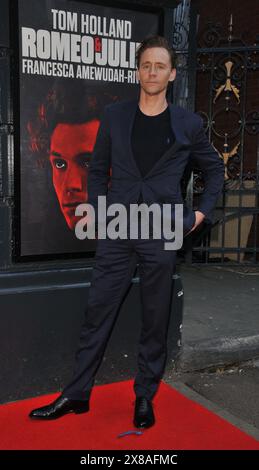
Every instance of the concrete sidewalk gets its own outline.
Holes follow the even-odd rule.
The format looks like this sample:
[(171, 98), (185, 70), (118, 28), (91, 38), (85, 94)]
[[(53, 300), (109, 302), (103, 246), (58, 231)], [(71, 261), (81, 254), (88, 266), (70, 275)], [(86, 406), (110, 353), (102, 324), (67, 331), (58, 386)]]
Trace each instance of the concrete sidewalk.
[(172, 378), (165, 377), (164, 381), (177, 390), (186, 397), (198, 403), (227, 421), (233, 425), (254, 438), (259, 441), (258, 385), (259, 373), (258, 368), (253, 368), (250, 364), (250, 367), (239, 369), (231, 369), (218, 373), (203, 373), (197, 372), (177, 374)]
[(225, 266), (189, 266), (181, 264), (178, 271), (182, 280), (184, 292), (184, 307), (182, 337), (182, 352), (176, 363), (178, 369), (184, 371), (200, 370), (222, 365), (237, 364), (244, 361), (259, 357), (259, 268), (248, 268)]

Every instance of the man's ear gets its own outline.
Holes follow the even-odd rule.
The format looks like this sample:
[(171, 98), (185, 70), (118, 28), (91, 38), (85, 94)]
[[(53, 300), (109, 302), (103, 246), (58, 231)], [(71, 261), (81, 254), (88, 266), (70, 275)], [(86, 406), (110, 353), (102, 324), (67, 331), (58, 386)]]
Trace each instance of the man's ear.
[(173, 68), (171, 71), (169, 81), (171, 82), (175, 80), (176, 76), (176, 68)]
[(137, 67), (136, 72), (136, 76), (139, 82), (139, 71)]

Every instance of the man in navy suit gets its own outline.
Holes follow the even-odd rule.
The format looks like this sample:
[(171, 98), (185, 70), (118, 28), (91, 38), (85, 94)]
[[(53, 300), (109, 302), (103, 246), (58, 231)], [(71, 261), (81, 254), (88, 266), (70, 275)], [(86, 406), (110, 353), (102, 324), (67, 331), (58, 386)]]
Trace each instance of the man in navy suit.
[[(127, 208), (132, 204), (143, 202), (149, 206), (154, 203), (175, 205), (183, 203), (180, 182), (187, 164), (193, 159), (204, 172), (205, 188), (196, 212), (183, 204), (183, 237), (191, 232), (206, 218), (211, 219), (213, 209), (222, 190), (224, 179), (224, 164), (204, 133), (202, 120), (198, 115), (175, 106), (166, 100), (167, 85), (176, 78), (175, 55), (164, 37), (154, 36), (143, 41), (137, 51), (137, 73), (140, 84), (140, 94), (137, 100), (124, 101), (106, 106), (101, 121), (90, 166), (90, 173), (88, 181), (89, 201), (97, 211), (97, 196), (107, 196), (107, 206), (116, 203), (122, 204)], [(139, 341), (138, 370), (134, 384), (134, 390), (136, 397), (133, 422), (136, 427), (145, 428), (152, 426), (155, 422), (152, 400), (157, 390), (165, 369), (167, 349), (167, 337), (172, 289), (172, 277), (175, 268), (176, 250), (164, 250), (164, 238), (130, 238), (128, 231), (127, 239), (98, 238), (94, 267), (85, 320), (81, 333), (73, 378), (56, 400), (49, 405), (32, 411), (29, 417), (43, 419), (55, 419), (69, 412), (81, 413), (89, 411), (89, 400), (95, 377), (124, 295), (130, 284), (137, 262), (139, 266), (142, 311), (142, 329)], [(111, 182), (108, 186), (110, 166), (112, 170)]]

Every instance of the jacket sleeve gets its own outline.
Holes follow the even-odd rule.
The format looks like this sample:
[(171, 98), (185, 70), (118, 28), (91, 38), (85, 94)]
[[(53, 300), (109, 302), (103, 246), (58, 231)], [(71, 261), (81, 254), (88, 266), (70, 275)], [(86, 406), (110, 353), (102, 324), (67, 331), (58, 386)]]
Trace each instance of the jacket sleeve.
[(203, 172), (204, 180), (204, 190), (200, 198), (198, 206), (198, 210), (202, 212), (208, 221), (212, 222), (212, 212), (223, 189), (224, 183), (224, 164), (223, 160), (208, 139), (203, 128), (203, 120), (198, 115), (199, 122), (196, 128), (191, 151), (191, 158)]
[(88, 184), (88, 202), (95, 208), (95, 220), (97, 220), (98, 195), (106, 195), (108, 187), (109, 175), (109, 170), (111, 162), (111, 139), (109, 125), (108, 105), (107, 107), (106, 105), (101, 116), (100, 123), (92, 156), (89, 167)]

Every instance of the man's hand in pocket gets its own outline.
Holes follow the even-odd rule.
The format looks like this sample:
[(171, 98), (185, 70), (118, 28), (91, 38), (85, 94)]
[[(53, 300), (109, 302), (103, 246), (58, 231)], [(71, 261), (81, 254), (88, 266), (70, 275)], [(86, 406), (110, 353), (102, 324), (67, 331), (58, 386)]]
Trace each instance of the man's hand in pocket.
[(186, 236), (188, 235), (194, 230), (202, 223), (205, 218), (205, 215), (201, 212), (197, 210), (195, 212), (195, 223), (191, 230), (188, 232)]

